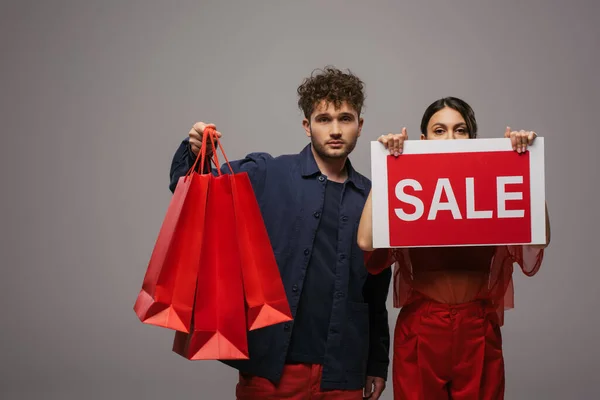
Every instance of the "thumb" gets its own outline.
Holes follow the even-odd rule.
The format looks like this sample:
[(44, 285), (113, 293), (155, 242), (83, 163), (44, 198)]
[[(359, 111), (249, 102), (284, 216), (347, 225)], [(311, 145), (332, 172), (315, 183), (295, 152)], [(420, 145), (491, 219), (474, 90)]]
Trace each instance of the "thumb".
[(407, 128), (405, 127), (403, 127), (402, 132), (402, 134), (405, 140), (409, 138), (408, 137)]
[(505, 130), (504, 137), (506, 138), (510, 138), (510, 134), (511, 130), (510, 127), (507, 126)]
[(373, 394), (373, 380), (370, 378), (368, 378), (365, 385), (364, 392), (364, 397), (368, 398), (369, 397)]

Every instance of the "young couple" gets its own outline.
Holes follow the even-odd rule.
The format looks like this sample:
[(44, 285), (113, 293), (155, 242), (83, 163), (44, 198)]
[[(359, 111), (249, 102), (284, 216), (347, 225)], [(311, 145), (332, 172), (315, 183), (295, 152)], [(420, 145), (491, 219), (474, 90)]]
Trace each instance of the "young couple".
[[(252, 153), (230, 164), (236, 172), (247, 172), (258, 200), (293, 315), (294, 321), (248, 332), (250, 360), (223, 361), (239, 371), (236, 399), (378, 399), (386, 386), (389, 357), (390, 338), (386, 302), (393, 269), (394, 305), (402, 308), (395, 329), (393, 352), (393, 387), (395, 399), (503, 399), (504, 371), (500, 331), (504, 309), (512, 307), (512, 270), (514, 261), (530, 276), (539, 270), (545, 245), (537, 248), (522, 246), (402, 249), (372, 249), (371, 182), (354, 169), (348, 157), (355, 147), (363, 125), (364, 83), (352, 73), (328, 67), (315, 72), (298, 87), (298, 104), (304, 115), (302, 124), (310, 143), (298, 154), (274, 157), (265, 153)], [(426, 110), (421, 123), (421, 140), (475, 139), (477, 134), (477, 124), (471, 107), (459, 98), (445, 98), (435, 102)], [(199, 151), (205, 129), (213, 129), (221, 137), (215, 125), (197, 122), (175, 153), (171, 168), (171, 191), (192, 165)], [(510, 137), (515, 151), (524, 152), (535, 139), (535, 132), (513, 131), (507, 128), (504, 137)], [(400, 156), (407, 133), (405, 128), (401, 133), (380, 136), (378, 140), (395, 156)], [(202, 166), (209, 173), (211, 165)]]

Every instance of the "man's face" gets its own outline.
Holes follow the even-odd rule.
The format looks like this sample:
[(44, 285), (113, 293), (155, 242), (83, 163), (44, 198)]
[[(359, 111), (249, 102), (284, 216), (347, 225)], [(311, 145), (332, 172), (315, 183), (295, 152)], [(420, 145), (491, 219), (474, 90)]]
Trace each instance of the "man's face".
[(363, 123), (356, 110), (345, 102), (342, 103), (339, 109), (335, 108), (334, 104), (322, 100), (315, 108), (311, 116), (310, 121), (304, 118), (303, 123), (307, 136), (311, 138), (311, 142), (315, 152), (322, 158), (329, 159), (345, 158), (352, 152), (356, 145), (357, 140), (360, 135)]

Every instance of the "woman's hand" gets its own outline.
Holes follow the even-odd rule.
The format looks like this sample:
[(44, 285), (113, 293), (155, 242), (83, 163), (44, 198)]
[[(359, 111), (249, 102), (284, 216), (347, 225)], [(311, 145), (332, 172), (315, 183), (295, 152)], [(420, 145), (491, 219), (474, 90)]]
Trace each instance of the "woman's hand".
[(381, 135), (377, 140), (384, 145), (386, 149), (388, 149), (391, 155), (398, 156), (402, 153), (404, 141), (408, 139), (407, 131), (406, 128), (402, 128), (402, 133), (398, 134), (394, 134), (390, 133), (386, 135)]
[(513, 149), (515, 151), (518, 153), (523, 153), (527, 150), (527, 146), (532, 145), (537, 135), (534, 131), (523, 131), (525, 130), (517, 131), (511, 131), (511, 127), (507, 127), (504, 136), (506, 138), (510, 138)]

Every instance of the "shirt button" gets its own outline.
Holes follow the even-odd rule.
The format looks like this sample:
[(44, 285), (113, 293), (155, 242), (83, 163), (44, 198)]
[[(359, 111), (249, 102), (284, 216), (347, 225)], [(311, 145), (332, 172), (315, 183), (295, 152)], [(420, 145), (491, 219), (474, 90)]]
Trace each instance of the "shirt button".
[(298, 291), (298, 287), (297, 285), (293, 285), (292, 290), (293, 292), (297, 292)]
[(345, 260), (345, 255), (343, 254), (342, 253), (339, 257), (339, 258), (341, 261)]
[(325, 181), (325, 177), (322, 175), (321, 176), (320, 175), (318, 179), (320, 182), (324, 182)]
[(290, 329), (290, 324), (288, 323), (287, 322), (284, 326), (284, 330), (287, 331), (291, 330)]
[(344, 294), (341, 292), (337, 292), (336, 294), (336, 298), (340, 299), (341, 298), (342, 298)]
[(309, 255), (310, 252), (309, 249), (305, 249), (304, 252), (305, 255)]
[(451, 312), (454, 316), (455, 315), (457, 314), (457, 310), (456, 309), (452, 309)]
[(342, 219), (343, 222), (345, 222), (349, 219), (348, 218), (347, 216), (343, 216)]
[(320, 218), (320, 215), (322, 215), (318, 212), (316, 212), (313, 214), (315, 218)]

